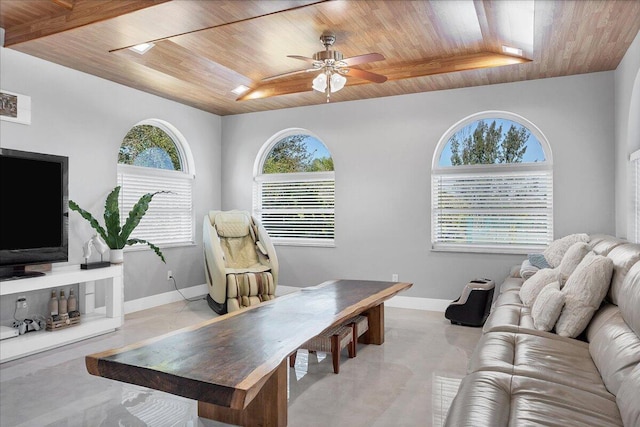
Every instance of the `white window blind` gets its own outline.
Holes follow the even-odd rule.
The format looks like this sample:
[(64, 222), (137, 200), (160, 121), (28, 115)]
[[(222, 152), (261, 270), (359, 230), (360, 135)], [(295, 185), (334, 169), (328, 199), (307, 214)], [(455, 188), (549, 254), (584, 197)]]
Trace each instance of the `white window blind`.
[(639, 150), (631, 154), (632, 184), (631, 182), (632, 192), (632, 215), (633, 213), (632, 224), (633, 229), (630, 234), (630, 235), (634, 242), (640, 243), (640, 150)]
[(521, 172), (511, 171), (502, 173), (490, 172), (464, 173), (434, 173), (432, 177), (432, 236), (433, 248), (438, 250), (519, 253), (530, 253), (536, 250), (542, 250), (552, 241), (553, 219), (552, 206), (553, 196), (552, 174), (550, 170)]
[(335, 181), (333, 172), (317, 172), (313, 173), (295, 173), (257, 176), (254, 194), (254, 213), (268, 232), (274, 243), (304, 245), (317, 245), (328, 246), (334, 244), (335, 230)]
[(118, 183), (121, 187), (120, 194), (120, 216), (121, 224), (125, 223), (129, 212), (143, 194), (169, 190), (170, 194), (158, 194), (154, 196), (145, 215), (131, 237), (146, 240), (159, 246), (168, 246), (194, 243), (194, 214), (192, 204), (192, 196), (193, 178), (183, 172), (154, 169), (123, 165), (118, 165)]

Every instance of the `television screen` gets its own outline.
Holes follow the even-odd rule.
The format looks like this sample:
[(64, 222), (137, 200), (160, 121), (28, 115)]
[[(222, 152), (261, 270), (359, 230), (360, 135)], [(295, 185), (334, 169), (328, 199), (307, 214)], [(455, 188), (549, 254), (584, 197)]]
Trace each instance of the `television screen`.
[(6, 149), (0, 149), (0, 201), (2, 205), (0, 212), (0, 266), (21, 270), (26, 265), (68, 261), (68, 190), (67, 185), (68, 157)]

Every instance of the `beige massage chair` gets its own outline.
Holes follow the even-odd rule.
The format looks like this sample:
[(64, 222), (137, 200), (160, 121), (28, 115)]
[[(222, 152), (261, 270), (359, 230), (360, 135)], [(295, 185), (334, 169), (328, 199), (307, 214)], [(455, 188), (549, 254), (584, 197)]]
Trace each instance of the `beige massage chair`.
[(204, 218), (203, 233), (205, 272), (209, 294), (207, 298), (210, 307), (218, 314), (224, 314), (268, 300), (274, 299), (278, 276), (278, 261), (274, 247), (265, 229), (246, 211), (231, 210), (233, 211), (212, 211)]

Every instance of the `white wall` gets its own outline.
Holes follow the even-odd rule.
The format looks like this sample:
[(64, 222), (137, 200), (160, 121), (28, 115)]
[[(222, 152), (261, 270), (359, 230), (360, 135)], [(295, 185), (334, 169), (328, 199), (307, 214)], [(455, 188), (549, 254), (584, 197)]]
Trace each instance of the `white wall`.
[[(174, 290), (173, 283), (166, 280), (166, 270), (172, 270), (180, 288), (205, 284), (202, 249), (202, 219), (208, 210), (220, 208), (221, 193), (220, 174), (221, 146), (221, 118), (215, 115), (8, 49), (0, 48), (1, 89), (30, 96), (32, 104), (32, 121), (30, 126), (0, 120), (0, 147), (69, 156), (69, 197), (102, 221), (102, 216), (105, 196), (116, 186), (116, 167), (118, 150), (123, 138), (131, 127), (143, 119), (158, 118), (170, 122), (184, 135), (189, 144), (196, 162), (196, 178), (194, 192), (197, 244), (193, 246), (162, 249), (167, 261), (166, 265), (150, 250), (125, 252), (125, 301)], [(69, 264), (78, 264), (83, 262), (81, 244), (94, 234), (87, 222), (74, 212), (70, 212), (69, 245)]]
[(431, 252), (430, 245), (430, 165), (438, 140), (450, 126), (468, 115), (486, 110), (506, 110), (523, 116), (535, 124), (547, 137), (552, 147), (554, 162), (554, 225), (556, 238), (575, 232), (601, 232), (613, 234), (614, 228), (614, 165), (613, 144), (614, 132), (613, 71), (584, 75), (416, 94), (222, 117), (223, 158), (222, 183), (222, 209), (252, 209), (252, 168), (259, 149), (274, 133), (289, 127), (306, 128), (321, 138), (332, 152), (336, 173), (336, 248), (276, 246), (281, 268), (280, 284), (290, 286), (305, 286), (336, 278), (359, 278), (390, 280), (393, 273), (399, 274), (400, 280), (413, 282), (414, 286), (404, 295), (429, 298), (452, 299), (457, 297), (464, 284), (474, 277), (488, 277), (499, 280), (505, 277), (511, 265), (521, 261), (522, 256)]
[(640, 34), (639, 32), (615, 72), (615, 162), (616, 166), (615, 175), (616, 201), (616, 234), (621, 237), (627, 238), (630, 231), (633, 218), (632, 206), (630, 202), (631, 198), (631, 171), (629, 159), (629, 155), (640, 148)]

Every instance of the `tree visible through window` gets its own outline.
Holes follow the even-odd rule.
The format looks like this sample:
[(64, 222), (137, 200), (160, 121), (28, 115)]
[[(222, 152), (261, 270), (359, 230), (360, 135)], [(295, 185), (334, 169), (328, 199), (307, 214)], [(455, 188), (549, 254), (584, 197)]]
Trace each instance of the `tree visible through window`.
[(267, 174), (278, 173), (311, 172), (334, 171), (333, 160), (326, 148), (321, 142), (312, 136), (302, 134), (298, 134), (288, 136), (282, 139), (272, 148), (264, 162), (263, 173)]
[(333, 160), (325, 145), (316, 137), (300, 129), (281, 132), (267, 142), (257, 160), (253, 209), (256, 216), (261, 222), (275, 243), (284, 244), (333, 246), (335, 231), (334, 215), (335, 203), (335, 185)]
[(494, 119), (492, 120), (479, 120), (464, 127), (453, 134), (448, 140), (439, 163), (440, 166), (452, 166), (486, 164), (501, 164), (539, 162), (545, 160), (541, 144), (535, 136), (525, 127), (518, 123), (504, 119)]
[(119, 151), (118, 163), (123, 164), (148, 167), (161, 169), (182, 171), (182, 167), (178, 150), (174, 141), (164, 130), (158, 127), (150, 125), (137, 125), (132, 128), (124, 138)]
[(432, 245), (434, 249), (468, 251), (520, 253), (529, 253), (542, 248), (552, 240), (552, 175), (549, 149), (540, 132), (511, 119), (511, 114), (502, 112), (493, 117), (487, 114), (472, 116), (453, 128), (442, 138), (435, 155), (432, 176)]

